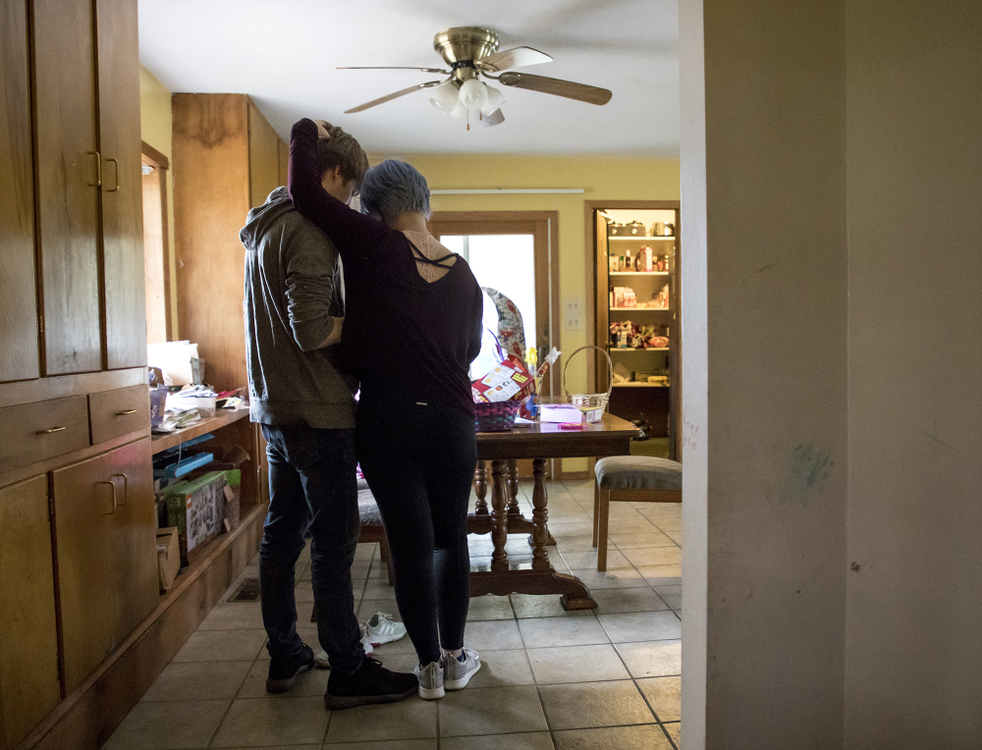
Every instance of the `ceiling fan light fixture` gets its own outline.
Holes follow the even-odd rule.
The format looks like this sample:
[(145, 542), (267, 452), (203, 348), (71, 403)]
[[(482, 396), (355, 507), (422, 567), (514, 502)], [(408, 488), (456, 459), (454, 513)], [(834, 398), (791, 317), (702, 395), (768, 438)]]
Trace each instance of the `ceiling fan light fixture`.
[(461, 104), (469, 110), (480, 110), (487, 103), (489, 96), (488, 89), (484, 83), (474, 78), (469, 78), (461, 84), (458, 97)]
[(433, 89), (430, 99), (431, 104), (439, 110), (447, 114), (451, 114), (454, 109), (459, 106), (458, 91), (456, 86), (453, 82), (449, 80)]
[(467, 107), (462, 104), (458, 101), (453, 109), (448, 112), (449, 115), (456, 118), (464, 118), (469, 111)]
[(483, 115), (488, 116), (498, 110), (505, 100), (503, 93), (498, 89), (486, 84), (481, 84), (485, 86), (487, 93), (487, 99), (484, 105), (480, 108)]

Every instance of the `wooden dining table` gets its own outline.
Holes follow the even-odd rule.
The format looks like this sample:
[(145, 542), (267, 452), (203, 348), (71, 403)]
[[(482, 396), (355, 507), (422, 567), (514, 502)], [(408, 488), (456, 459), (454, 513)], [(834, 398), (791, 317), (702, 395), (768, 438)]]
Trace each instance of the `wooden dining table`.
[[(601, 420), (575, 430), (563, 429), (556, 423), (537, 422), (501, 432), (478, 432), (477, 437), (479, 463), (475, 481), (477, 500), (475, 512), (468, 519), (468, 533), (490, 534), (493, 546), (490, 570), (472, 570), (470, 586), (472, 597), (489, 594), (502, 595), (517, 593), (545, 595), (559, 593), (564, 609), (589, 609), (597, 606), (585, 584), (578, 577), (556, 571), (550, 562), (547, 547), (550, 540), (548, 528), (547, 461), (558, 458), (597, 457), (629, 454), (630, 440), (639, 436), (640, 430), (632, 423), (605, 412)], [(525, 518), (518, 507), (518, 459), (533, 459), (532, 519)], [(510, 563), (505, 548), (508, 534), (531, 534), (532, 562)], [(490, 511), (486, 499), (489, 482), (491, 490)]]

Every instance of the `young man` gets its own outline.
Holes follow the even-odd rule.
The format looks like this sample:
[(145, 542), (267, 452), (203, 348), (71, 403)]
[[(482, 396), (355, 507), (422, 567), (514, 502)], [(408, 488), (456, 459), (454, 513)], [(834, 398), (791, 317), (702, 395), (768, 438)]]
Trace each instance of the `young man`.
[[(333, 709), (400, 700), (416, 692), (418, 682), (414, 674), (390, 672), (365, 654), (354, 609), (350, 569), (360, 532), (353, 437), (355, 382), (338, 362), (332, 345), (339, 341), (344, 315), (343, 291), (337, 251), (324, 234), (295, 210), (285, 186), (273, 191), (262, 206), (252, 209), (239, 236), (246, 249), (244, 303), (251, 420), (260, 424), (268, 445), (270, 504), (260, 551), (261, 608), (271, 656), (266, 690), (279, 693), (293, 688), (297, 675), (313, 667), (314, 653), (297, 635), (294, 569), (309, 529), (313, 593), (318, 615), (318, 638), (333, 665), (324, 702)], [(317, 158), (325, 190), (348, 204), (368, 168), (367, 156), (354, 138), (333, 126), (330, 137), (319, 144)]]

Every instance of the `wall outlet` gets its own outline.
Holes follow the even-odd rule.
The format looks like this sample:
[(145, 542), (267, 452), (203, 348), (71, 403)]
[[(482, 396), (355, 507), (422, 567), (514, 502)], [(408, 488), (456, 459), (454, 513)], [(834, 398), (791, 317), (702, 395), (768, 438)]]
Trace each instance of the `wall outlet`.
[(581, 299), (577, 297), (572, 297), (565, 300), (564, 305), (563, 326), (565, 331), (578, 331), (582, 329), (583, 323), (583, 303)]

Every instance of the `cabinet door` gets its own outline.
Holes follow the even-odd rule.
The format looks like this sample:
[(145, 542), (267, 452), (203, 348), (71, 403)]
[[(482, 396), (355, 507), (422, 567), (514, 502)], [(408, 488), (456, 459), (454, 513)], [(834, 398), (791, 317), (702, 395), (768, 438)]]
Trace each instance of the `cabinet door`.
[(42, 261), (45, 371), (48, 375), (101, 370), (100, 274), (97, 238), (99, 176), (102, 171), (97, 149), (91, 0), (34, 0), (37, 139), (37, 170), (40, 256)]
[(60, 701), (60, 689), (58, 671), (55, 602), (48, 507), (47, 478), (42, 475), (0, 490), (0, 604), (2, 636), (0, 640), (0, 749), (7, 750), (17, 745)]
[(154, 500), (151, 445), (148, 437), (122, 447), (111, 453), (111, 479), (117, 485), (117, 508), (111, 519), (109, 555), (110, 587), (114, 619), (114, 648), (154, 609), (160, 601), (156, 544), (156, 517)]
[(62, 628), (65, 690), (69, 694), (111, 652), (114, 641), (114, 619), (111, 615), (111, 588), (116, 575), (111, 571), (109, 550), (113, 540), (112, 521), (122, 489), (122, 482), (113, 481), (112, 453), (101, 455), (52, 472), (56, 553), (61, 624)]
[(0, 254), (0, 328), (3, 332), (4, 343), (0, 350), (0, 381), (36, 378), (39, 373), (35, 272), (33, 170), (31, 122), (30, 118), (28, 28), (26, 0), (12, 0), (0, 6), (0, 67), (4, 71), (0, 83), (0, 234), (3, 250)]
[(147, 356), (142, 207), (142, 191), (137, 0), (99, 0), (96, 4), (100, 139), (100, 151), (103, 159), (102, 220), (105, 290), (107, 367), (111, 369), (145, 365)]

